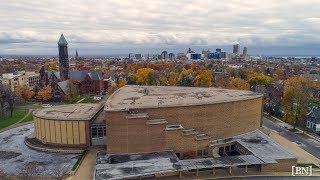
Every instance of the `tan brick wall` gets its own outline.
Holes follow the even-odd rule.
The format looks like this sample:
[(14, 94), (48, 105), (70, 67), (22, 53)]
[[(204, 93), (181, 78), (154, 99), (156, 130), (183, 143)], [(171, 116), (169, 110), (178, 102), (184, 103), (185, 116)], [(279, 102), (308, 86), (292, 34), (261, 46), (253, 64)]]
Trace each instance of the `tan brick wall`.
[(287, 159), (285, 160), (277, 160), (278, 163), (270, 164), (261, 165), (261, 171), (264, 172), (291, 172), (292, 170), (292, 166), (296, 166), (297, 162), (297, 159)]
[(206, 133), (213, 139), (217, 139), (229, 137), (252, 131), (259, 128), (261, 123), (262, 105), (262, 98), (242, 101), (208, 105), (203, 105), (179, 107), (172, 107), (139, 109), (139, 112), (147, 112), (150, 118), (131, 119), (127, 119), (128, 112), (121, 111), (117, 112), (106, 111), (107, 139), (107, 149), (108, 153), (123, 153), (156, 151), (172, 149), (178, 152), (182, 152), (195, 151), (199, 149), (205, 149), (208, 145), (208, 140), (195, 141), (195, 136), (183, 136), (181, 130), (165, 131), (165, 125), (146, 125), (147, 119), (154, 119), (163, 118), (168, 121), (168, 125), (181, 124), (185, 129), (194, 128), (201, 133)]

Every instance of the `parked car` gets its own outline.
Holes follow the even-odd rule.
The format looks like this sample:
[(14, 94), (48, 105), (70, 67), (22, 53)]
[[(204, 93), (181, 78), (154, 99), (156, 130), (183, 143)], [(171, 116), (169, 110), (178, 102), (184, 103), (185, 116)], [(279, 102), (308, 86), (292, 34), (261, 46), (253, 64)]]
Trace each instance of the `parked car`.
[(99, 101), (102, 99), (100, 96), (94, 96), (93, 99)]
[(50, 104), (42, 104), (42, 107), (45, 108), (52, 107), (52, 105)]

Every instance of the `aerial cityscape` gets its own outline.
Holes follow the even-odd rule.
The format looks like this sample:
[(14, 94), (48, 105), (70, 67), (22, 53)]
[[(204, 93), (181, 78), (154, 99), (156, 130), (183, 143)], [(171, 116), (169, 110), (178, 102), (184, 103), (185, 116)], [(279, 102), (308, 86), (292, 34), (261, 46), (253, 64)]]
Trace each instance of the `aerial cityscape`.
[(320, 2), (311, 0), (307, 2), (294, 0), (260, 2), (262, 1), (233, 0), (229, 2), (207, 1), (187, 1), (177, 0), (168, 2), (157, 0), (151, 2), (143, 0), (133, 1), (71, 1), (65, 2), (58, 0), (32, 1), (14, 0), (9, 2), (0, 2), (0, 23), (4, 26), (0, 31), (0, 179), (58, 179), (81, 180), (128, 179), (318, 179), (320, 175), (320, 42), (318, 36), (320, 18), (317, 14)]

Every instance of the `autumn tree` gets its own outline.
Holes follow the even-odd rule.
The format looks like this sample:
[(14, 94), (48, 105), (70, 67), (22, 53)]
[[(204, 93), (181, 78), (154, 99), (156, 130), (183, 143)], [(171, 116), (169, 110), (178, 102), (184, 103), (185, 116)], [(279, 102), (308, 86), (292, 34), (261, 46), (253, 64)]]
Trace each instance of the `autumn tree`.
[(216, 76), (215, 77), (215, 84), (214, 82), (215, 87), (222, 88), (227, 88), (229, 80), (225, 75), (221, 74)]
[(52, 70), (57, 71), (59, 70), (58, 62), (53, 62), (49, 63), (46, 67), (46, 70), (49, 71), (54, 71)]
[(193, 86), (193, 70), (191, 69), (186, 70), (185, 68), (182, 68), (182, 70), (180, 74), (179, 75), (178, 81), (179, 85), (184, 86), (191, 86), (189, 87)]
[(168, 85), (168, 81), (167, 77), (166, 77), (163, 75), (159, 75), (158, 79), (159, 83), (160, 86), (164, 86)]
[(174, 72), (170, 72), (169, 83), (170, 86), (172, 86), (176, 85), (178, 81), (179, 73)]
[(142, 69), (138, 69), (137, 74), (137, 84), (144, 85), (155, 85), (155, 79), (154, 74), (155, 76), (154, 70), (150, 68), (140, 68)]
[(284, 91), (283, 104), (285, 116), (285, 121), (293, 125), (294, 130), (298, 124), (299, 125), (302, 124), (308, 112), (308, 101), (311, 95), (310, 88), (310, 81), (307, 79), (302, 77), (294, 76), (285, 81), (284, 86)]
[(130, 74), (128, 80), (127, 84), (132, 84), (130, 85), (134, 84), (137, 84), (137, 77), (138, 79), (137, 74)]
[(247, 76), (248, 82), (251, 86), (260, 85), (270, 86), (272, 81), (272, 78), (268, 76), (261, 73), (251, 72), (253, 71), (249, 72)]
[(120, 81), (119, 79), (117, 86), (120, 88), (126, 85), (127, 83), (127, 81), (122, 79)]
[(42, 101), (47, 101), (51, 99), (52, 99), (53, 95), (52, 94), (52, 88), (50, 86), (46, 86), (41, 89), (40, 90), (37, 94), (37, 98)]
[(199, 86), (203, 86), (208, 87), (212, 86), (212, 74), (210, 70), (201, 70), (197, 75), (195, 79), (196, 79), (196, 83), (195, 84)]
[(25, 104), (26, 104), (26, 102), (30, 100), (34, 97), (35, 93), (34, 90), (28, 87), (24, 86), (17, 86), (19, 87), (15, 88), (15, 92), (14, 92), (17, 98)]
[(67, 85), (66, 90), (65, 101), (69, 103), (74, 103), (80, 100), (80, 96), (78, 88), (79, 87), (77, 82), (72, 80), (69, 80)]
[(237, 78), (231, 77), (228, 79), (228, 83), (227, 88), (230, 89), (245, 90), (249, 90), (250, 88), (249, 82), (248, 84), (245, 80), (244, 80), (240, 78)]

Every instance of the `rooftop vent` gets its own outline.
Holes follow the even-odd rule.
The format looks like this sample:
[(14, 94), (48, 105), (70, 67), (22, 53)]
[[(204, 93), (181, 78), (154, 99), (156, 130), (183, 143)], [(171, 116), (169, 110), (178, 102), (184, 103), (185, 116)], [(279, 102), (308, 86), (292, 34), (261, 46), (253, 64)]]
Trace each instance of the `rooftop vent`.
[(148, 120), (146, 121), (146, 125), (155, 125), (165, 124), (169, 123), (165, 120), (167, 119), (154, 119), (152, 120)]
[(255, 137), (255, 138), (244, 139), (245, 142), (252, 143), (256, 143), (267, 144), (268, 142), (269, 141), (262, 139), (264, 138), (259, 137)]
[(175, 125), (167, 125), (165, 130), (169, 131), (172, 130), (176, 130), (183, 129), (182, 125), (181, 124), (177, 124)]

